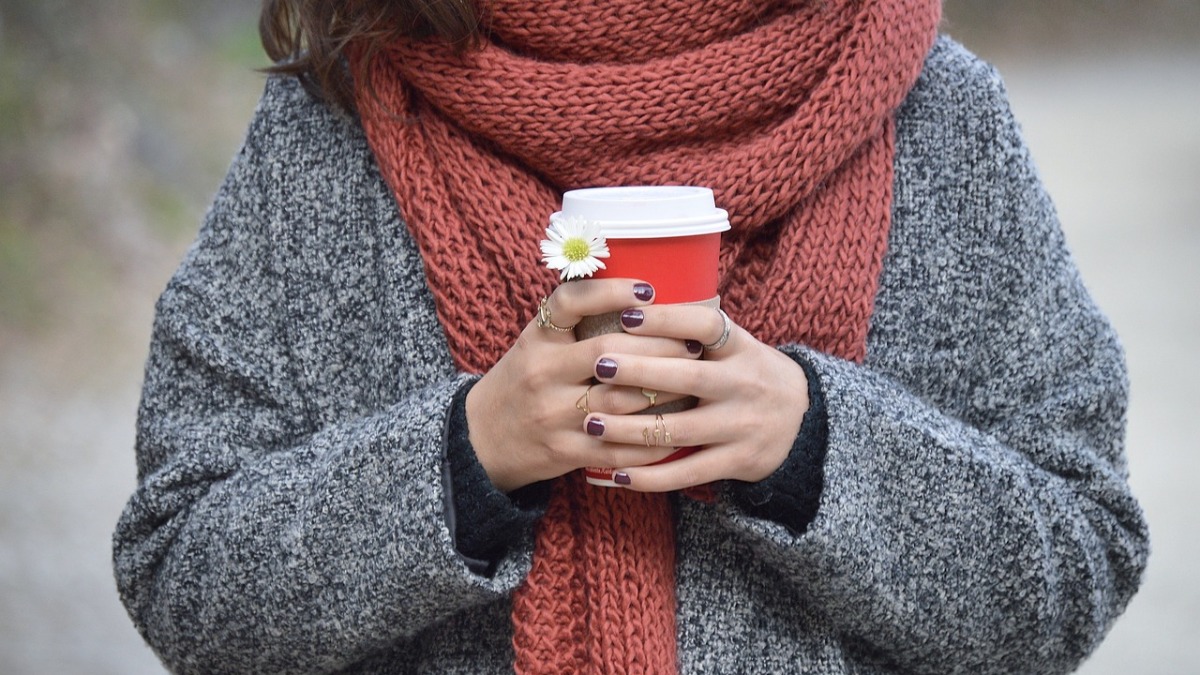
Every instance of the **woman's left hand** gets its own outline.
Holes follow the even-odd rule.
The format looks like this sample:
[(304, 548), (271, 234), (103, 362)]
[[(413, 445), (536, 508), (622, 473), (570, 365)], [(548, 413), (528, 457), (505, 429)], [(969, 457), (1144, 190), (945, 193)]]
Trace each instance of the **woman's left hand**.
[[(697, 453), (665, 464), (617, 469), (616, 481), (632, 490), (658, 492), (677, 490), (725, 479), (761, 482), (785, 462), (809, 405), (807, 380), (803, 369), (788, 356), (756, 339), (753, 335), (730, 321), (728, 339), (718, 348), (706, 350), (702, 360), (611, 354), (602, 355), (596, 364), (596, 378), (603, 383), (696, 396), (699, 402), (693, 409), (663, 415), (663, 429), (656, 429), (655, 416), (640, 414), (618, 415), (591, 413), (584, 422), (585, 429), (602, 429), (604, 441), (626, 444), (641, 444), (656, 431), (669, 432), (672, 447), (702, 446)], [(626, 333), (699, 341), (708, 346), (718, 342), (725, 331), (725, 317), (715, 309), (696, 305), (656, 305), (627, 310), (621, 318)], [(594, 418), (603, 424), (588, 425)]]

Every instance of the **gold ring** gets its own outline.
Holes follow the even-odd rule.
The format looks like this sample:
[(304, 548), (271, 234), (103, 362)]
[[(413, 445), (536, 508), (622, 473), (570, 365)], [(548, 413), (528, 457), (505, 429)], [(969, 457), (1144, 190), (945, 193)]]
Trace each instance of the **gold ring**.
[(651, 408), (656, 404), (656, 400), (658, 393), (657, 391), (652, 389), (642, 388), (641, 391), (642, 394), (649, 399), (649, 404)]
[(653, 432), (649, 427), (643, 428), (643, 438), (647, 447), (656, 447), (661, 444), (664, 445), (671, 445), (672, 439), (670, 432), (667, 429), (664, 418), (661, 414), (656, 414), (655, 416)]
[(723, 310), (718, 308), (717, 310), (723, 321), (723, 329), (720, 337), (713, 343), (703, 345), (703, 349), (708, 352), (713, 352), (718, 350), (726, 344), (731, 334), (732, 328), (732, 323), (729, 317)]
[(586, 415), (591, 414), (589, 397), (590, 391), (593, 385), (589, 385), (582, 396), (575, 402), (575, 407)]
[(539, 301), (536, 321), (536, 325), (540, 328), (548, 328), (560, 332), (571, 332), (577, 324), (573, 324), (567, 327), (562, 327), (557, 325), (552, 322), (550, 310), (548, 306), (548, 297), (544, 297)]

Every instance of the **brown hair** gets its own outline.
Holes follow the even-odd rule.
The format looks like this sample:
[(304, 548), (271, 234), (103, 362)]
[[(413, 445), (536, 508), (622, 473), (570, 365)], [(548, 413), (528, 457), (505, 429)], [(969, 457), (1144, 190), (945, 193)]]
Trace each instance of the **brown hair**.
[(354, 110), (353, 77), (362, 73), (350, 73), (346, 66), (346, 51), (352, 43), (361, 46), (368, 57), (379, 50), (390, 40), (400, 37), (443, 40), (464, 49), (476, 45), (479, 34), (480, 16), (474, 0), (263, 0), (259, 23), (259, 32), (265, 51), (274, 63), (266, 72), (297, 75), (308, 90), (348, 110)]

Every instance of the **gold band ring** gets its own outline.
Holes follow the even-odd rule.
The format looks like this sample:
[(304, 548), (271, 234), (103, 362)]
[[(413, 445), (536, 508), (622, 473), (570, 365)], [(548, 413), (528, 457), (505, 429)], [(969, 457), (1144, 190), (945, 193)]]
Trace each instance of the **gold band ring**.
[(731, 334), (732, 328), (732, 323), (729, 317), (723, 310), (718, 308), (717, 310), (723, 321), (723, 329), (719, 338), (713, 343), (703, 345), (703, 349), (708, 352), (713, 352), (718, 350), (726, 344)]
[(548, 304), (548, 297), (544, 297), (539, 301), (536, 321), (536, 325), (540, 328), (549, 328), (558, 332), (570, 332), (574, 329), (576, 324), (566, 327), (562, 327), (557, 325), (552, 322), (551, 313)]
[(652, 407), (656, 404), (656, 399), (658, 395), (657, 391), (652, 389), (642, 388), (641, 391), (642, 395), (643, 395), (649, 399), (649, 406)]

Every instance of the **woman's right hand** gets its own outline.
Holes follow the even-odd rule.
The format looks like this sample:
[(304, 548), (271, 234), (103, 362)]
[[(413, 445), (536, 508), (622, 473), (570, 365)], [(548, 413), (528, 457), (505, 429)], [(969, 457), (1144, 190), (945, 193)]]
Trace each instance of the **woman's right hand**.
[[(606, 384), (592, 384), (596, 360), (603, 354), (621, 353), (663, 357), (697, 358), (702, 350), (681, 340), (616, 333), (576, 341), (574, 333), (541, 326), (531, 320), (505, 355), (468, 393), (466, 404), (470, 441), (483, 468), (497, 489), (507, 492), (587, 466), (640, 466), (661, 460), (673, 452), (671, 448), (606, 443), (582, 430), (585, 413), (575, 404), (585, 397), (590, 410), (613, 414), (629, 414), (647, 408), (651, 401), (637, 388)], [(558, 327), (574, 326), (582, 317), (620, 311), (652, 304), (654, 290), (646, 283), (629, 279), (579, 280), (559, 285), (546, 302), (550, 320)], [(655, 402), (661, 404), (680, 396), (662, 392)]]

